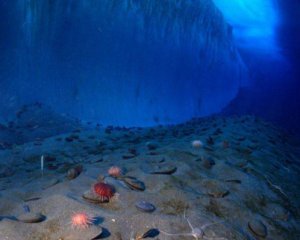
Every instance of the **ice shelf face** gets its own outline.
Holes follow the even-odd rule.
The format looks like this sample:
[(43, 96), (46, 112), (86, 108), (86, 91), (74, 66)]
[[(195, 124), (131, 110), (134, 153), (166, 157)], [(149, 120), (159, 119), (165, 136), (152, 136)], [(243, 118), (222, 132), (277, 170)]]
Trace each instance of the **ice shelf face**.
[[(9, 22), (11, 26), (3, 29), (10, 42), (0, 40), (0, 47), (4, 49), (4, 53), (1, 57), (0, 75), (1, 79), (0, 100), (0, 110), (2, 114), (15, 106), (32, 101), (38, 101), (48, 104), (58, 111), (68, 113), (82, 119), (98, 121), (105, 124), (135, 125), (144, 126), (156, 124), (175, 123), (194, 117), (207, 115), (220, 111), (236, 94), (241, 84), (247, 76), (245, 69), (233, 42), (231, 30), (211, 0), (165, 0), (103, 0), (99, 1), (85, 0), (48, 1), (32, 0), (20, 0), (1, 3), (1, 22)], [(17, 9), (9, 13), (8, 9)]]

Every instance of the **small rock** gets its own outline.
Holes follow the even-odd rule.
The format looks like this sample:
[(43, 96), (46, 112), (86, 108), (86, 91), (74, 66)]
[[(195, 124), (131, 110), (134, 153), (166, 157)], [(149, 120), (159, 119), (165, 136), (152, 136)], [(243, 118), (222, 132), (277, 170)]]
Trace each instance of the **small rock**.
[(82, 171), (83, 171), (83, 167), (82, 165), (78, 165), (78, 166), (72, 168), (68, 170), (67, 174), (67, 178), (70, 180), (74, 179), (79, 176)]
[(158, 148), (158, 144), (153, 142), (148, 142), (147, 141), (146, 146), (148, 149), (149, 150), (154, 150)]
[(154, 205), (148, 202), (144, 201), (137, 201), (135, 205), (138, 210), (145, 212), (149, 212), (149, 213), (154, 211), (156, 209)]
[(85, 192), (84, 193), (82, 196), (84, 199), (92, 203), (103, 203), (103, 200), (102, 200), (95, 194), (90, 190), (89, 190)]
[(160, 164), (152, 167), (152, 169), (148, 172), (151, 174), (165, 174), (170, 175), (176, 172), (177, 168), (177, 167), (171, 164), (165, 163), (167, 164)]
[(133, 177), (126, 176), (128, 177), (124, 177), (121, 179), (130, 189), (134, 190), (143, 191), (145, 190), (145, 186), (144, 183)]
[(248, 222), (248, 226), (251, 231), (257, 236), (262, 237), (266, 237), (267, 235), (267, 229), (265, 225), (259, 220), (252, 220)]
[(160, 232), (158, 231), (160, 230), (156, 229), (153, 228), (148, 230), (147, 231), (140, 235), (136, 237), (136, 240), (138, 240), (148, 238), (154, 238), (158, 236)]
[(45, 216), (40, 213), (37, 213), (27, 212), (23, 214), (18, 217), (18, 220), (25, 223), (38, 223), (43, 221), (47, 218)]
[(229, 179), (225, 180), (225, 182), (232, 183), (240, 184), (243, 182), (241, 180), (237, 179)]
[(124, 159), (130, 159), (136, 157), (136, 155), (129, 153), (125, 153), (127, 154), (123, 154), (122, 157)]
[(97, 182), (104, 182), (105, 178), (105, 176), (103, 175), (99, 175), (97, 178)]
[(161, 154), (155, 151), (150, 151), (146, 154), (149, 155), (158, 155)]
[(215, 161), (210, 157), (206, 158), (205, 156), (202, 160), (202, 166), (207, 169), (211, 169), (214, 164), (215, 166)]

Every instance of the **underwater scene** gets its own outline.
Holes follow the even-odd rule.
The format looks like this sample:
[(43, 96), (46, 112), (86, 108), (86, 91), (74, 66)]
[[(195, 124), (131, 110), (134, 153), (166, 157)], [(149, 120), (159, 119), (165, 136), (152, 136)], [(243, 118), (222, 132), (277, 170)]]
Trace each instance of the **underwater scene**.
[(190, 240), (300, 240), (300, 2), (296, 0), (0, 0), (0, 240)]

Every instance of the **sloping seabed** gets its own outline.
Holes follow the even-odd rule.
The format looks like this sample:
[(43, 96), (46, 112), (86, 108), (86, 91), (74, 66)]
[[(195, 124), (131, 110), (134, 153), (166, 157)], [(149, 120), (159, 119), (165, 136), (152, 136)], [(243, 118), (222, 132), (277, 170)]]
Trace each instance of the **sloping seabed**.
[[(80, 127), (69, 133), (46, 138), (42, 140), (30, 142), (2, 149), (0, 153), (1, 164), (0, 173), (0, 239), (20, 240), (51, 239), (75, 240), (92, 239), (98, 235), (100, 239), (141, 239), (149, 237), (156, 239), (197, 239), (275, 239), (299, 239), (300, 190), (300, 143), (288, 136), (272, 125), (252, 116), (242, 117), (213, 117), (193, 120), (179, 125), (147, 128), (97, 127), (88, 129)], [(114, 196), (104, 203), (95, 195), (95, 183), (102, 181), (115, 187)], [(83, 211), (95, 218), (88, 228), (71, 227), (72, 214)], [(113, 177), (108, 175), (108, 169), (112, 166), (118, 166), (123, 172)], [(41, 155), (44, 159), (44, 170), (41, 171)], [(138, 203), (140, 209), (135, 206), (138, 201), (147, 201)], [(28, 221), (36, 221), (39, 223), (24, 223)], [(184, 233), (186, 235), (168, 235)], [(195, 140), (202, 140), (197, 142), (190, 143)]]

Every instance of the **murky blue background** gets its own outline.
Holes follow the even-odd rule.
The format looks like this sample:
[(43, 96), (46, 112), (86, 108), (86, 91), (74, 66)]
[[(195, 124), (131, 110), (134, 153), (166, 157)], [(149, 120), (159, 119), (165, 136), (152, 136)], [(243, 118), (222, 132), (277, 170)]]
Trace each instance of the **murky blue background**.
[(296, 1), (251, 0), (215, 1), (177, 0), (141, 0), (64, 0), (18, 0), (12, 1), (0, 0), (0, 119), (4, 122), (13, 118), (15, 111), (23, 105), (37, 101), (49, 106), (59, 113), (65, 113), (85, 121), (92, 121), (107, 124), (133, 126), (145, 126), (157, 124), (177, 123), (195, 117), (205, 116), (216, 113), (237, 114), (255, 114), (277, 123), (293, 131), (299, 131), (300, 110), (299, 85), (299, 23), (298, 16), (300, 3)]

